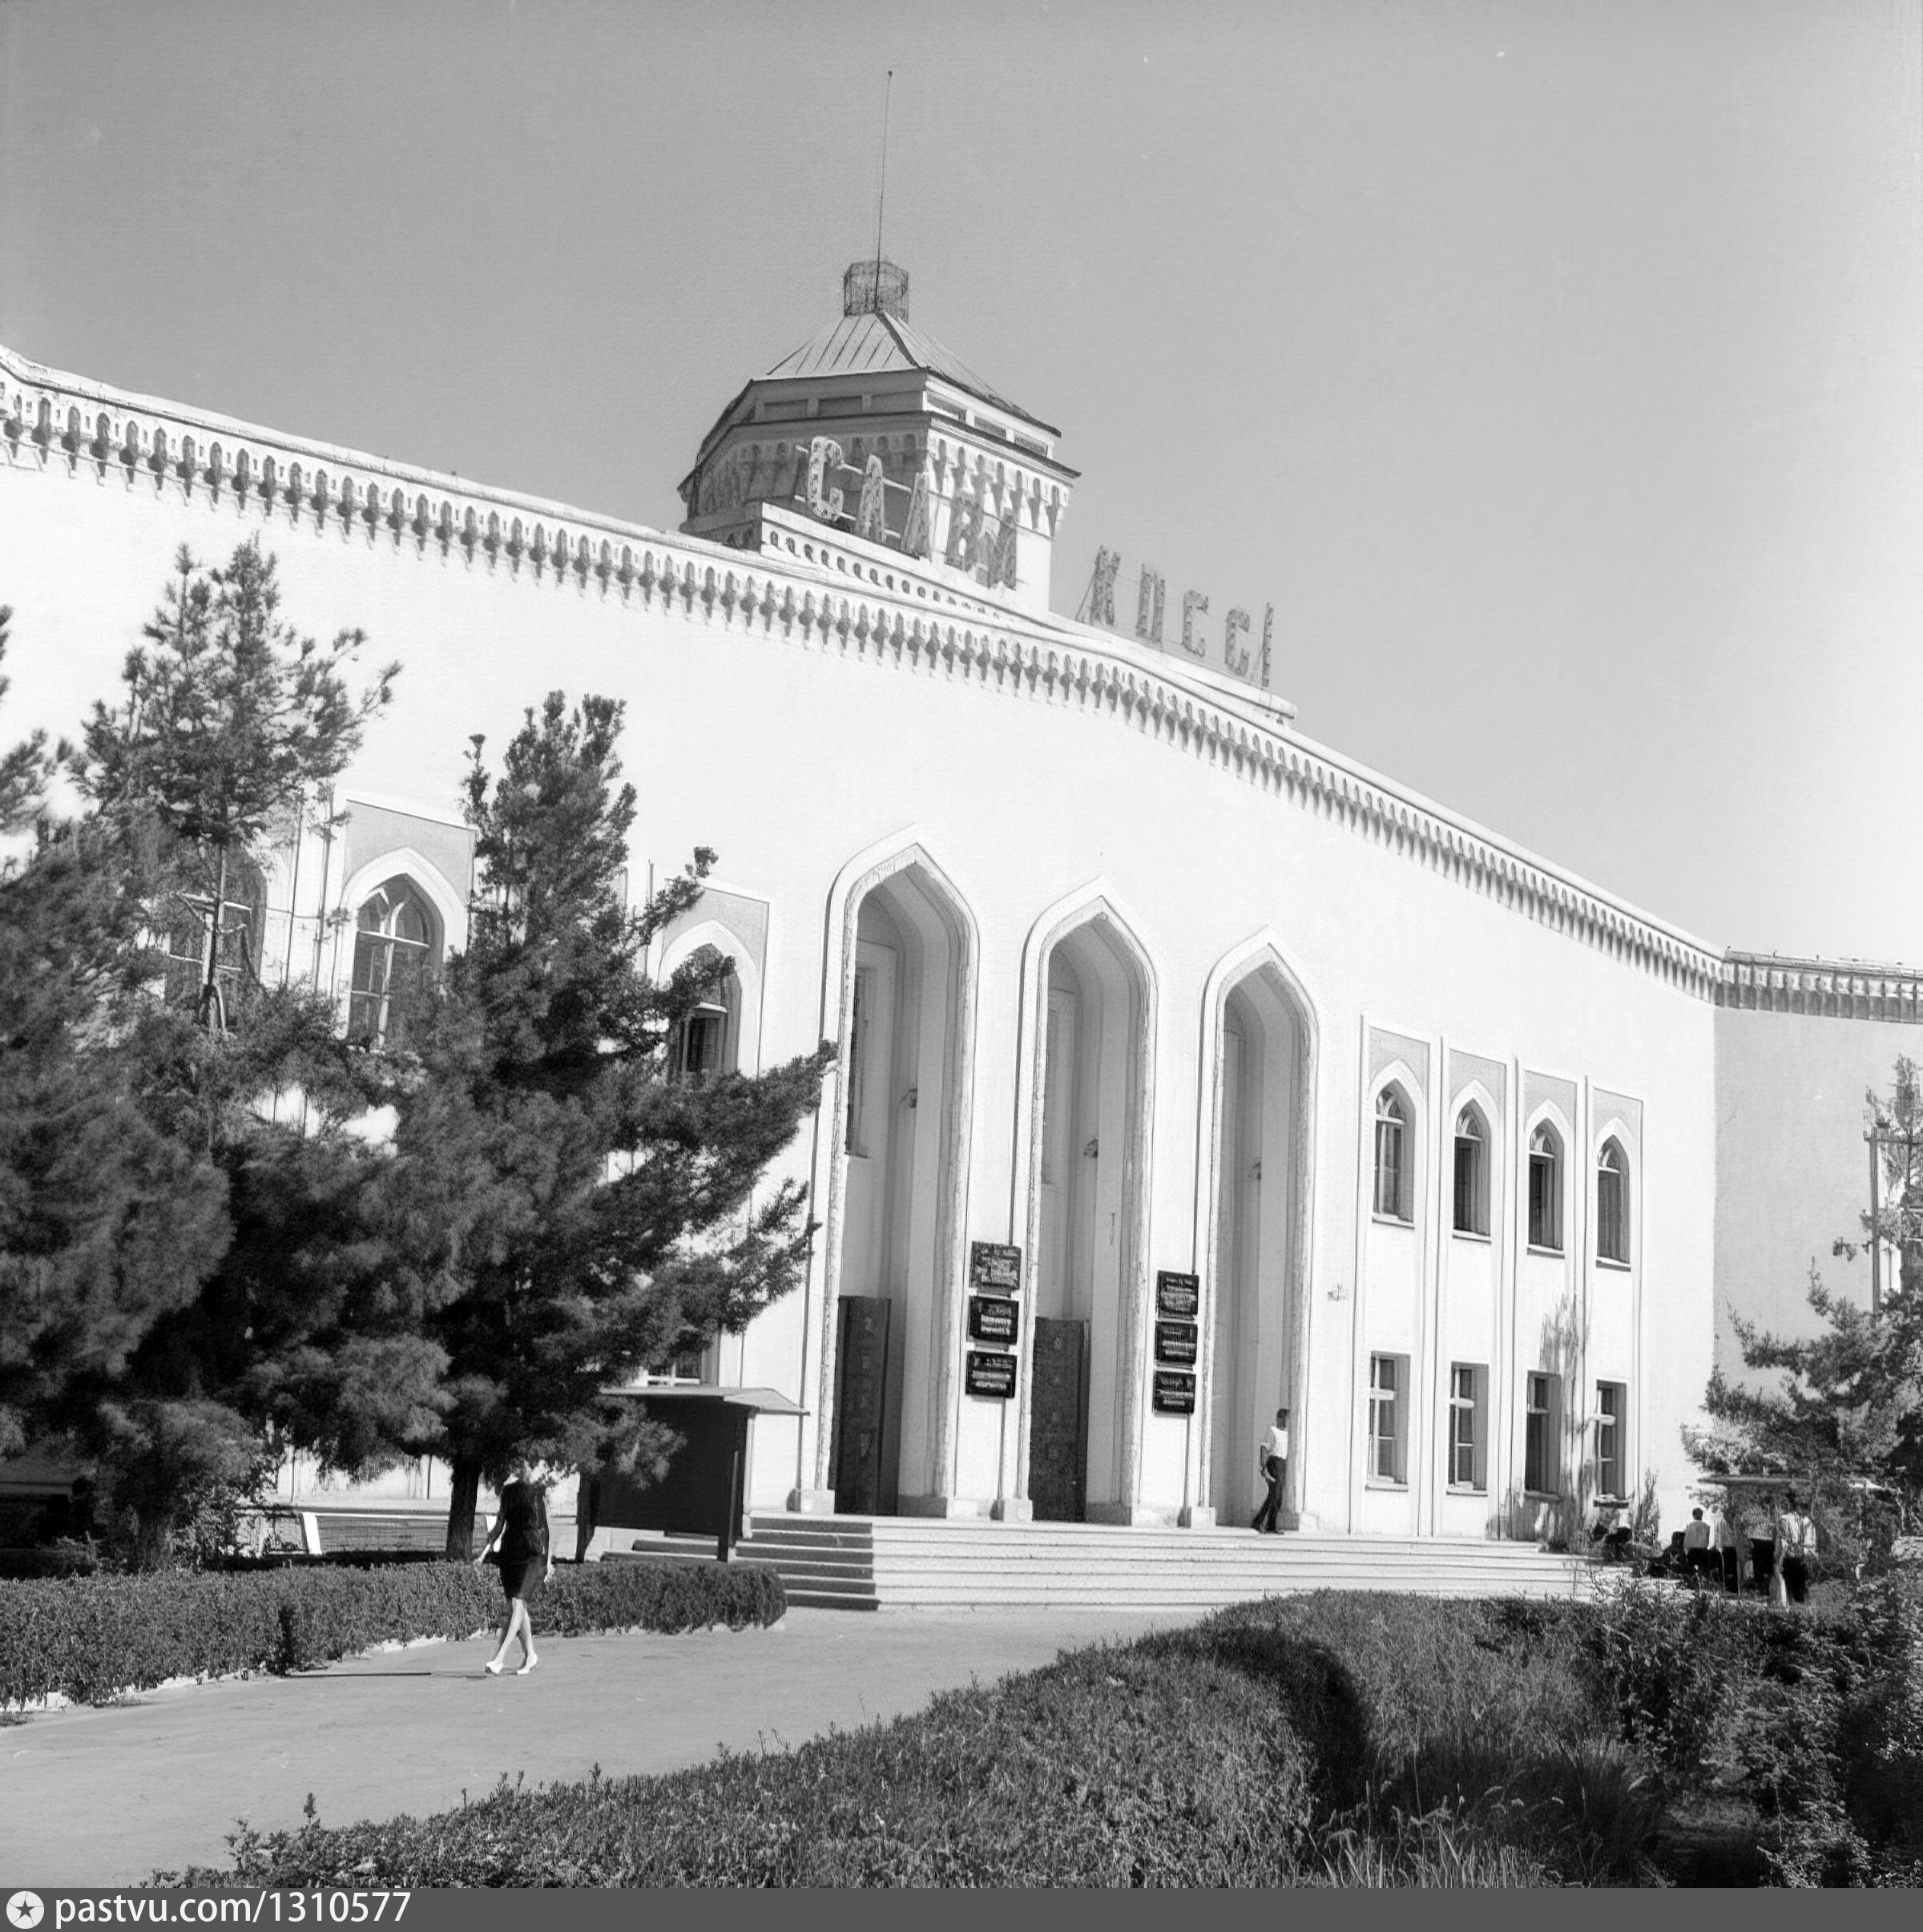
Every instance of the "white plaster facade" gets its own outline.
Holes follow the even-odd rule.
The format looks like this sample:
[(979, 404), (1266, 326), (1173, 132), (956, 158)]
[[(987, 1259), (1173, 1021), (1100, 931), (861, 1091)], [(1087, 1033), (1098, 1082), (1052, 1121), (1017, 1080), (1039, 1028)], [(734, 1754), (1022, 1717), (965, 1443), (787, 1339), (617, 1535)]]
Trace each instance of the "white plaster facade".
[[(1111, 1522), (1244, 1521), (1258, 1498), (1255, 1442), (1278, 1402), (1294, 1412), (1289, 1504), (1303, 1527), (1361, 1534), (1533, 1535), (1564, 1527), (1596, 1486), (1599, 1390), (1619, 1389), (1622, 1488), (1651, 1472), (1673, 1521), (1691, 1474), (1679, 1442), (1712, 1365), (1718, 1200), (1718, 1009), (1731, 970), (1702, 943), (1300, 735), (1288, 704), (1216, 663), (1048, 614), (1048, 550), (1073, 473), (1031, 449), (1014, 587), (901, 547), (827, 526), (795, 504), (733, 502), (694, 518), (723, 538), (664, 534), (108, 389), (0, 353), (0, 590), (15, 608), (12, 725), (67, 725), (108, 688), (181, 542), (214, 561), (255, 532), (279, 560), (286, 611), (316, 633), (357, 624), (404, 672), (345, 789), (364, 845), (301, 860), (337, 925), (303, 927), (289, 872), (285, 958), (339, 987), (359, 894), (397, 867), (421, 886), (457, 946), (468, 883), (450, 812), (470, 734), (500, 744), (549, 688), (626, 700), (625, 764), (639, 796), (635, 886), (714, 846), (724, 880), (663, 942), (663, 966), (708, 943), (735, 958), (727, 1058), (752, 1071), (832, 1039), (842, 1051), (819, 1112), (780, 1164), (807, 1182), (822, 1224), (806, 1287), (710, 1353), (720, 1380), (781, 1390), (808, 1413), (757, 1424), (748, 1494), (756, 1507), (832, 1508), (841, 1298), (889, 1301), (893, 1352), (881, 1422), (882, 1507), (1022, 1519), (1034, 1507), (1037, 1321), (1086, 1325), (1082, 1508)], [(1014, 1397), (966, 1393), (968, 1256), (978, 1241), (1016, 1244), (1025, 1256)], [(1199, 1277), (1194, 1414), (1155, 1406), (1155, 1278), (1165, 1269)], [(1596, 1159), (1607, 1140), (1627, 1159), (1627, 1243), (1622, 1260), (1598, 1258)], [(1487, 1138), (1480, 1228), (1454, 1227), (1455, 1125), (1471, 1105)], [(1530, 1241), (1530, 1134), (1547, 1123), (1558, 1139), (1558, 1242)], [(1400, 1211), (1377, 1212), (1376, 1113), (1385, 1088), (1405, 1111)], [(1373, 1363), (1395, 1364), (1400, 1440), (1384, 1466), (1371, 1442)], [(1556, 1377), (1538, 1495), (1526, 1493), (1530, 1397)], [(889, 462), (937, 462), (905, 401)], [(756, 421), (752, 384), (707, 446), (731, 450)], [(1463, 1390), (1479, 1408), (1472, 1447), (1450, 1454)]]

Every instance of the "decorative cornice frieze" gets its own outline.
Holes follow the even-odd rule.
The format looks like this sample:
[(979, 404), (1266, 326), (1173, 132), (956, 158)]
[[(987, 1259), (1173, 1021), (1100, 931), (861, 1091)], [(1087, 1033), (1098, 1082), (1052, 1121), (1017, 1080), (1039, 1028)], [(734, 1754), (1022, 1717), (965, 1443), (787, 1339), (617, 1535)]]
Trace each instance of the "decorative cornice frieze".
[(1732, 950), (1727, 954), (1715, 995), (1716, 1005), (1730, 1009), (1913, 1024), (1923, 1022), (1923, 971), (1897, 965), (1758, 954)]
[(0, 348), (0, 460), (55, 474), (216, 502), (227, 494), (264, 518), (322, 536), (466, 562), (472, 567), (784, 639), (810, 647), (1107, 717), (1309, 811), (1495, 902), (1702, 999), (1721, 998), (1723, 958), (1693, 938), (1285, 727), (1272, 708), (1111, 632), (1008, 611), (937, 611), (923, 590), (844, 543), (812, 570), (797, 559), (745, 558), (742, 552), (124, 392), (35, 365)]

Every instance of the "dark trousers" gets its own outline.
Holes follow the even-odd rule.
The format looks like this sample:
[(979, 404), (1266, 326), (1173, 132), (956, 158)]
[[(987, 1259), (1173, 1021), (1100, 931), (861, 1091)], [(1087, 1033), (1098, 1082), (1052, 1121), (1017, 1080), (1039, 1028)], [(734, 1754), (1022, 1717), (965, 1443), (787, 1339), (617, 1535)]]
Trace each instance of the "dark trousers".
[(1279, 1514), (1282, 1502), (1286, 1465), (1282, 1458), (1271, 1456), (1265, 1460), (1264, 1472), (1268, 1489), (1264, 1502), (1252, 1522), (1252, 1527), (1260, 1533), (1280, 1533)]
[(1740, 1591), (1740, 1554), (1736, 1548), (1726, 1547), (1719, 1551), (1721, 1577), (1724, 1589), (1727, 1594), (1738, 1594)]
[(1798, 1603), (1806, 1603), (1808, 1598), (1808, 1574), (1807, 1563), (1801, 1556), (1787, 1555), (1783, 1559), (1782, 1567), (1785, 1591), (1789, 1601)]
[(1688, 1549), (1685, 1553), (1686, 1565), (1693, 1579), (1699, 1581), (1706, 1576), (1713, 1576), (1719, 1573), (1719, 1568), (1715, 1553), (1710, 1547)]
[(1775, 1544), (1773, 1539), (1752, 1539), (1750, 1542), (1751, 1567), (1753, 1586), (1760, 1594), (1767, 1594), (1775, 1563)]

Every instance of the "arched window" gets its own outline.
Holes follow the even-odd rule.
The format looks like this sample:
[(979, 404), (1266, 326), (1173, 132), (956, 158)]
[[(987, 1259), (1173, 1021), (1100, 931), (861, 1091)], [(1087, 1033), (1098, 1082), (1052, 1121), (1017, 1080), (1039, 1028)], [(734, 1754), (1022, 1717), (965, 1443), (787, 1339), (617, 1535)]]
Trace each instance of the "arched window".
[(404, 1035), (406, 996), (433, 970), (437, 947), (437, 924), (424, 899), (408, 881), (397, 877), (378, 887), (361, 905), (357, 918), (349, 1021), (349, 1038), (369, 1045), (397, 1044)]
[(1375, 1159), (1374, 1211), (1377, 1215), (1403, 1220), (1410, 1220), (1410, 1192), (1408, 1170), (1408, 1118), (1406, 1107), (1397, 1091), (1386, 1087), (1378, 1095), (1375, 1115)]
[(1562, 1251), (1562, 1200), (1561, 1146), (1554, 1131), (1546, 1123), (1538, 1125), (1530, 1135), (1530, 1151), (1528, 1242), (1533, 1247), (1554, 1252)]
[(1479, 1109), (1472, 1105), (1463, 1107), (1455, 1124), (1453, 1227), (1458, 1232), (1486, 1236), (1489, 1229), (1489, 1189), (1488, 1132)]
[(688, 1084), (703, 1086), (726, 1070), (724, 1065), (730, 1015), (726, 1006), (716, 1002), (704, 1002), (684, 1017), (676, 1029), (673, 1045), (671, 1070), (674, 1077)]
[(1628, 1217), (1628, 1163), (1621, 1145), (1613, 1138), (1605, 1142), (1598, 1157), (1597, 1172), (1597, 1252), (1600, 1259), (1626, 1264), (1630, 1259)]
[[(739, 1005), (739, 986), (732, 972), (714, 978), (703, 998), (676, 1025), (667, 1044), (670, 1079), (699, 1087), (734, 1069), (737, 1047), (736, 1015)], [(720, 967), (724, 956), (711, 944), (696, 947), (680, 969), (697, 977)]]

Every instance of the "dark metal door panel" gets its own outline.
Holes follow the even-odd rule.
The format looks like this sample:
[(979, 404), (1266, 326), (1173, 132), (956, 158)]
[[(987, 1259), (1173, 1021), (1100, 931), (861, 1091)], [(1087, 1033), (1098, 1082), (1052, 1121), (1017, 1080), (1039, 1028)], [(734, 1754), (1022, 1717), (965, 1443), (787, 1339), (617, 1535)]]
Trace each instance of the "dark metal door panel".
[(1085, 1519), (1089, 1325), (1083, 1321), (1045, 1320), (1035, 1321), (1032, 1366), (1029, 1494), (1037, 1520), (1080, 1521)]
[(830, 1477), (837, 1513), (866, 1515), (881, 1513), (884, 1426), (887, 1398), (890, 1304), (884, 1298), (845, 1297), (841, 1300), (836, 1369), (836, 1408)]

